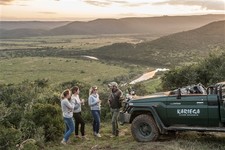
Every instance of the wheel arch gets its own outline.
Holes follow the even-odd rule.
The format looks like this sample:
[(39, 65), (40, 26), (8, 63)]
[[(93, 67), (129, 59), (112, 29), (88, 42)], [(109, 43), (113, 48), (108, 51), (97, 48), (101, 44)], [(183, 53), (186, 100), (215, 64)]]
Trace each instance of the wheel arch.
[(130, 112), (131, 116), (130, 118), (130, 122), (131, 124), (134, 119), (135, 118), (140, 115), (142, 114), (146, 114), (151, 116), (154, 120), (161, 134), (167, 133), (165, 132), (167, 131), (163, 128), (165, 127), (163, 123), (158, 115), (156, 111), (153, 107), (133, 107)]

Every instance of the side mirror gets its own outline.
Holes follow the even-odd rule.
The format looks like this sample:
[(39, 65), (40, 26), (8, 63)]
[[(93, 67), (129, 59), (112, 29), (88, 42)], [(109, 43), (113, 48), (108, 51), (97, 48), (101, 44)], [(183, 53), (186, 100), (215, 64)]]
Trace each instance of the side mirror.
[(177, 91), (177, 99), (181, 99), (181, 90), (179, 88)]

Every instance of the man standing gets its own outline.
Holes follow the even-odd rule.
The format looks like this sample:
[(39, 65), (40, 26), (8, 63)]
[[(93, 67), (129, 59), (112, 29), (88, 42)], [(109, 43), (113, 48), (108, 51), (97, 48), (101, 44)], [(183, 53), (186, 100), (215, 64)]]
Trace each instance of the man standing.
[(118, 124), (118, 120), (121, 104), (121, 98), (123, 94), (121, 90), (118, 88), (118, 84), (116, 82), (112, 82), (108, 84), (109, 87), (111, 91), (111, 95), (110, 93), (108, 100), (110, 108), (110, 109), (112, 116), (112, 122), (111, 120), (112, 126), (112, 136), (110, 137), (114, 137), (119, 135)]

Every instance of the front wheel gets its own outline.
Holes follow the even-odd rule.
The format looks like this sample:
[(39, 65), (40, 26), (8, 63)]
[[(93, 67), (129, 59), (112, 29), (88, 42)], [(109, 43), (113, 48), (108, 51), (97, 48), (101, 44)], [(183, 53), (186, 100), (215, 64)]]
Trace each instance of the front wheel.
[(136, 117), (133, 121), (131, 125), (131, 129), (132, 135), (136, 141), (143, 142), (153, 141), (157, 140), (159, 136), (159, 132), (155, 122), (153, 118), (149, 115), (144, 114)]

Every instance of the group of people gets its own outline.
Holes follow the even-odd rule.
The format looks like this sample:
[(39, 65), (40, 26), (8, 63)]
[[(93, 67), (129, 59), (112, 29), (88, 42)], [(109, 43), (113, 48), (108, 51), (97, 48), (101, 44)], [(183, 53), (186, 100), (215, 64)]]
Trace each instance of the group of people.
[[(85, 134), (85, 122), (81, 114), (82, 109), (81, 108), (83, 104), (84, 106), (84, 99), (80, 99), (79, 94), (80, 91), (78, 86), (75, 86), (70, 89), (68, 89), (62, 92), (61, 97), (61, 105), (62, 113), (66, 129), (65, 130), (64, 136), (62, 141), (60, 142), (63, 144), (67, 144), (69, 139), (69, 138), (74, 131), (75, 129), (75, 138), (77, 138), (88, 139)], [(112, 133), (111, 137), (115, 137), (119, 135), (118, 124), (118, 120), (121, 104), (121, 99), (123, 94), (121, 90), (118, 88), (118, 84), (116, 82), (112, 82), (108, 84), (108, 86), (111, 91), (109, 96), (108, 98), (108, 102), (112, 116)], [(93, 119), (93, 132), (94, 136), (99, 137), (100, 139), (101, 135), (99, 132), (100, 126), (100, 118), (101, 100), (99, 99), (98, 90), (97, 86), (94, 86), (90, 88), (89, 92), (88, 105), (90, 106), (91, 112)], [(80, 126), (81, 138), (79, 135), (79, 124)]]

